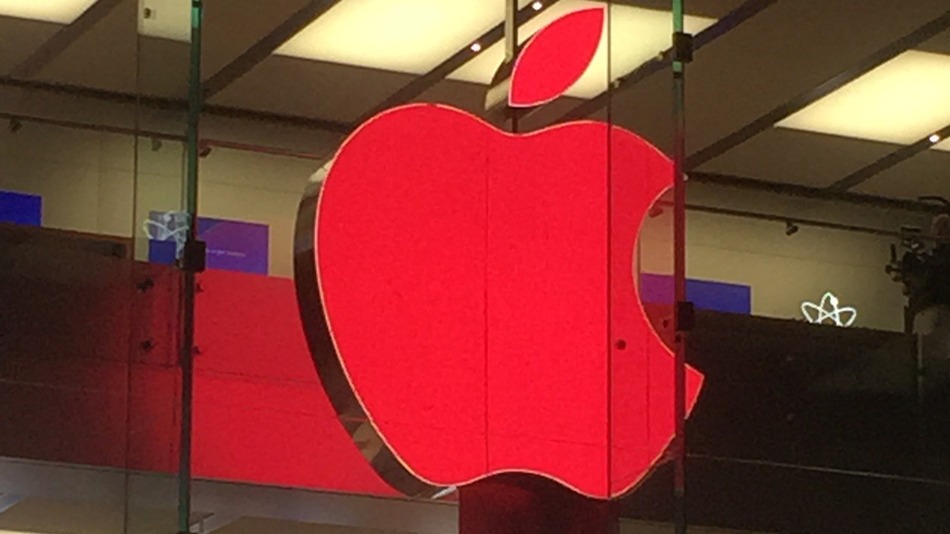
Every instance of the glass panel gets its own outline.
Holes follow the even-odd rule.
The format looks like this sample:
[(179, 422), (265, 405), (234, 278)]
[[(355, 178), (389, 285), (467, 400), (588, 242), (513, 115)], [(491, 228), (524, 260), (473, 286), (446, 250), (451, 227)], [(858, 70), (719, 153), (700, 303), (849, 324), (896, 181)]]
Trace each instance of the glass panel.
[[(503, 11), (499, 8), (493, 19), (498, 26), (493, 34), (447, 18), (426, 32), (432, 41), (438, 29), (465, 43), (433, 74), (405, 73), (394, 67), (347, 64), (356, 60), (326, 58), (316, 42), (316, 60), (304, 57), (296, 47), (292, 58), (281, 52), (247, 64), (231, 49), (232, 62), (204, 73), (214, 91), (204, 118), (203, 141), (211, 150), (202, 160), (200, 217), (209, 219), (208, 254), (235, 260), (217, 264), (201, 275), (198, 305), (198, 342), (202, 356), (198, 359), (196, 411), (196, 475), (203, 478), (397, 497), (398, 476), (375, 474), (366, 461), (372, 457), (378, 470), (386, 459), (385, 446), (359, 406), (329, 399), (324, 385), (313, 372), (313, 337), (301, 336), (298, 299), (303, 303), (304, 327), (317, 306), (313, 256), (313, 228), (318, 186), (326, 175), (329, 161), (349, 132), (383, 110), (416, 101), (446, 104), (477, 116), (506, 132), (515, 128), (505, 109), (487, 95), (501, 58)], [(557, 271), (574, 273), (561, 285), (537, 288), (553, 300), (585, 276), (600, 287), (592, 300), (588, 292), (575, 293), (607, 327), (605, 295), (615, 272), (627, 306), (639, 311), (634, 296), (634, 233), (627, 232), (617, 246), (621, 271), (608, 270), (606, 237), (613, 172), (607, 164), (607, 128), (603, 128), (577, 141), (521, 154), (507, 153), (465, 170), (492, 176), (506, 167), (522, 180), (537, 172), (535, 167), (554, 157), (578, 170), (576, 174), (556, 165), (550, 170), (577, 186), (560, 189), (545, 184), (563, 182), (551, 176), (536, 176), (540, 183), (523, 194), (546, 194), (544, 203), (526, 198), (507, 199), (511, 206), (555, 210), (542, 218), (521, 214), (524, 223), (543, 231), (545, 219), (578, 242), (571, 247), (549, 235), (540, 251)], [(536, 131), (561, 122), (588, 98), (605, 93), (608, 80), (624, 76), (669, 44), (670, 11), (615, 5), (624, 34), (648, 30), (653, 39), (637, 44), (639, 57), (618, 59), (608, 73), (607, 48), (627, 50), (631, 43), (604, 37), (584, 94), (572, 93), (536, 110), (517, 115), (517, 133)], [(570, 476), (585, 481), (587, 493), (609, 494), (607, 403), (595, 400), (593, 407), (577, 410), (573, 422), (598, 438), (580, 444), (595, 467), (578, 464)], [(600, 3), (567, 2), (560, 4), (520, 2), (521, 42), (558, 15)], [(604, 399), (608, 351), (622, 350), (587, 327), (587, 357), (595, 360), (586, 371), (596, 383), (586, 394)], [(372, 17), (387, 20), (382, 12), (399, 6), (382, 4), (370, 13), (346, 13), (344, 1), (336, 12), (314, 15), (326, 32), (354, 33), (328, 24), (373, 25)], [(489, 398), (486, 406), (501, 424), (516, 424), (523, 410)], [(421, 185), (426, 163), (394, 163), (390, 175), (413, 174), (406, 182)], [(544, 414), (538, 414), (528, 429), (549, 439), (542, 448), (556, 449), (557, 429), (544, 425)], [(481, 78), (468, 80), (462, 76), (471, 58), (496, 57)], [(282, 25), (275, 12), (273, 21), (255, 21), (247, 30), (262, 42)], [(378, 330), (394, 358), (394, 373), (405, 373), (402, 351), (384, 327)], [(480, 468), (505, 469), (509, 448), (472, 461)], [(619, 106), (600, 95), (593, 118), (607, 122), (620, 112)], [(431, 443), (445, 455), (466, 445), (440, 430)], [(208, 36), (220, 35), (234, 14), (208, 12)], [(420, 485), (415, 497), (424, 501), (458, 498), (453, 486), (437, 493)], [(598, 227), (594, 228), (572, 200), (585, 190)], [(578, 335), (572, 328), (559, 329), (535, 317), (533, 324), (559, 339)], [(533, 402), (546, 410), (565, 396), (555, 389)], [(591, 272), (575, 272), (571, 258), (588, 245), (593, 246), (582, 265)], [(670, 238), (653, 229), (652, 242), (669, 259)], [(204, 51), (228, 51), (225, 40), (209, 37)], [(635, 200), (649, 194), (653, 185), (636, 182)], [(216, 489), (202, 486), (195, 499), (210, 500)], [(372, 514), (352, 524), (382, 527)], [(439, 517), (428, 510), (417, 520), (429, 526)], [(265, 273), (250, 267), (260, 257), (269, 258)], [(587, 163), (602, 180), (583, 181)], [(639, 204), (616, 206), (617, 213), (642, 210)], [(587, 240), (575, 232), (577, 225), (592, 231)], [(448, 381), (434, 380), (430, 387), (448, 388)], [(226, 517), (229, 507), (221, 505), (214, 513)], [(240, 77), (223, 76), (240, 65)], [(665, 312), (670, 314), (670, 296), (664, 296)], [(373, 61), (385, 61), (385, 54), (370, 55)], [(648, 472), (649, 462), (632, 469)], [(508, 328), (527, 320), (514, 317)], [(579, 224), (567, 224), (570, 212)], [(486, 257), (502, 258), (502, 249)], [(555, 384), (565, 379), (551, 372)], [(228, 235), (244, 237), (229, 243)], [(302, 36), (294, 46), (308, 44)], [(342, 412), (342, 427), (334, 412)], [(502, 433), (497, 438), (515, 443)], [(284, 436), (276, 441), (261, 436)]]
[(177, 140), (163, 140), (156, 137), (139, 136), (135, 140), (135, 149), (137, 154), (136, 191), (136, 217), (139, 221), (135, 230), (136, 257), (140, 260), (173, 265), (175, 258), (180, 257), (187, 231), (187, 220), (182, 209), (185, 144)]
[(0, 138), (0, 351), (3, 414), (0, 451), (0, 530), (42, 532), (167, 532), (175, 530), (180, 410), (178, 360), (179, 277), (171, 265), (151, 263), (144, 225), (150, 210), (181, 211), (183, 114), (172, 100), (187, 87), (188, 46), (161, 49), (141, 33), (139, 20), (148, 7), (137, 0), (86, 0), (73, 2), (0, 2), (0, 31), (5, 37), (0, 59), (2, 116), (7, 126)]
[[(0, 531), (169, 532), (176, 530), (183, 370), (179, 367), (187, 277), (176, 263), (185, 247), (188, 153), (201, 155), (195, 233), (207, 247), (206, 270), (197, 276), (193, 474), (191, 531), (287, 532), (303, 528), (415, 532), (496, 531), (480, 523), (514, 487), (569, 517), (576, 510), (606, 511), (574, 493), (619, 498), (624, 532), (669, 531), (674, 520), (673, 429), (674, 198), (670, 191), (675, 128), (671, 1), (296, 0), (209, 2), (201, 50), (204, 105), (199, 139), (189, 147), (187, 136), (192, 3), (182, 0), (0, 2), (0, 237)], [(687, 501), (691, 526), (749, 532), (940, 532), (950, 512), (945, 383), (946, 321), (943, 273), (947, 151), (947, 7), (941, 1), (840, 3), (717, 0), (687, 3), (684, 23), (696, 56), (686, 67), (686, 298), (695, 308), (686, 361), (705, 378), (687, 425)], [(599, 42), (581, 21), (584, 8), (608, 8)], [(570, 13), (577, 25), (544, 35), (524, 46), (539, 29)], [(591, 59), (579, 82), (558, 87), (576, 68)], [(382, 391), (363, 390), (367, 375)]]
[[(944, 494), (946, 451), (932, 439), (943, 428), (940, 363), (946, 351), (940, 340), (939, 304), (920, 314), (912, 306), (929, 294), (941, 303), (940, 281), (918, 292), (915, 283), (924, 272), (933, 281), (942, 268), (929, 236), (932, 216), (942, 208), (938, 201), (927, 206), (916, 197), (943, 193), (926, 178), (937, 140), (928, 139), (943, 121), (938, 105), (922, 105), (939, 86), (940, 68), (921, 73), (943, 59), (918, 55), (918, 49), (936, 51), (947, 35), (934, 21), (944, 10), (923, 8), (916, 14), (883, 6), (861, 15), (862, 29), (842, 56), (821, 53), (835, 46), (821, 38), (822, 28), (836, 27), (855, 16), (851, 9), (809, 14), (797, 20), (796, 38), (773, 48), (759, 32), (787, 28), (786, 18), (805, 14), (790, 4), (777, 3), (743, 24), (758, 31), (745, 34), (738, 28), (701, 50), (689, 68), (690, 100), (689, 277), (734, 284), (750, 295), (749, 308), (740, 314), (700, 308), (690, 342), (690, 359), (708, 376), (689, 428), (689, 499), (693, 521), (743, 526), (766, 525), (781, 531), (870, 530), (935, 532), (947, 511), (938, 501)], [(775, 503), (767, 515), (730, 506), (732, 502), (760, 502), (760, 497)], [(794, 61), (782, 59), (791, 46), (809, 75), (792, 74)], [(756, 42), (756, 57), (734, 54)], [(879, 508), (867, 504), (884, 500), (901, 504)], [(753, 75), (757, 83), (733, 82)], [(893, 115), (881, 123), (878, 113)], [(915, 320), (920, 336), (911, 335)]]

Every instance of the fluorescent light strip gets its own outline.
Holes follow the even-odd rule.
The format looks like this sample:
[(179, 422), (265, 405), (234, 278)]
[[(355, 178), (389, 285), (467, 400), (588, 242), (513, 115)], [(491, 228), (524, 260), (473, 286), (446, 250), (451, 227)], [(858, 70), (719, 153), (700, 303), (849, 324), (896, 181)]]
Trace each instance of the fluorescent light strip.
[[(614, 80), (622, 77), (671, 46), (672, 13), (665, 11), (615, 5), (610, 7), (611, 74)], [(608, 44), (606, 32), (588, 70), (566, 93), (571, 96), (589, 98), (605, 91), (607, 86)], [(503, 42), (484, 50), (448, 77), (452, 79), (489, 84), (504, 56)], [(561, 0), (523, 26), (519, 33), (519, 40), (523, 42), (545, 25), (562, 15), (579, 9), (605, 5), (601, 2), (585, 0)], [(694, 34), (715, 23), (715, 19), (687, 15), (685, 23), (686, 31)]]
[[(950, 124), (950, 100), (947, 89), (950, 85), (950, 55), (909, 50), (778, 123), (779, 127), (878, 141), (909, 145)], [(944, 143), (935, 148), (948, 149)]]
[[(277, 50), (275, 54), (415, 74), (424, 74), (459, 50), (471, 46), (476, 38), (504, 20), (504, 2), (481, 0), (343, 0)], [(531, 0), (519, 0), (521, 7), (527, 5)]]
[(97, 0), (0, 0), (0, 16), (5, 16), (64, 24), (70, 24), (86, 11)]

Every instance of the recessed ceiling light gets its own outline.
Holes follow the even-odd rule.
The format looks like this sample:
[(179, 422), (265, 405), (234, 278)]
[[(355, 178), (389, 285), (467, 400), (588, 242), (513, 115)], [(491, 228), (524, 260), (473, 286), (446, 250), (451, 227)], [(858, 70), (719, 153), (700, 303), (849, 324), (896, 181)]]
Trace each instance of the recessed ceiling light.
[(542, 10), (543, 6), (542, 2), (538, 1), (536, 1), (532, 4), (532, 8), (536, 11)]
[[(427, 72), (458, 51), (468, 47), (481, 35), (504, 20), (504, 2), (480, 0), (366, 0), (342, 0), (277, 50), (276, 54), (416, 74)], [(528, 5), (531, 0), (519, 0), (519, 8)]]
[(950, 123), (950, 99), (946, 88), (950, 86), (950, 55), (913, 51), (907, 51), (780, 122), (776, 126), (856, 138), (902, 144), (911, 144)]
[(931, 143), (934, 144), (938, 143), (941, 139), (941, 135), (934, 133), (936, 134), (933, 134), (928, 138)]
[(63, 24), (68, 24), (74, 21), (97, 0), (0, 0), (0, 15), (18, 18), (46, 21)]
[[(670, 12), (613, 4), (610, 8), (611, 79), (615, 80), (625, 75), (671, 46), (672, 16)], [(582, 76), (566, 93), (572, 96), (590, 98), (606, 90), (608, 75), (608, 41), (606, 31), (588, 69)], [(485, 84), (490, 83), (498, 67), (504, 59), (504, 47), (502, 42), (487, 48), (449, 76), (449, 78)], [(605, 5), (601, 3), (587, 0), (562, 0), (554, 4), (524, 25), (519, 33), (520, 40), (524, 42), (539, 29), (560, 16), (579, 9)], [(687, 32), (696, 33), (714, 23), (716, 19), (688, 16), (685, 24)]]
[(476, 42), (471, 45), (470, 49), (474, 52), (478, 52), (482, 50), (482, 47), (480, 43)]

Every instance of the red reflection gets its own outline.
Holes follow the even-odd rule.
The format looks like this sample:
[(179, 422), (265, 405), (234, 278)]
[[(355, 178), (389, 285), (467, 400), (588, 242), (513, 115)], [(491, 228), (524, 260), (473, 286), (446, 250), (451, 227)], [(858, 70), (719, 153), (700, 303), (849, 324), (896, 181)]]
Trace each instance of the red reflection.
[(197, 344), (201, 351), (195, 361), (194, 438), (193, 454), (195, 477), (298, 487), (387, 495), (396, 494), (373, 471), (339, 422), (316, 375), (301, 327), (293, 280), (222, 271), (208, 271), (199, 276), (203, 291), (199, 295), (196, 310)]

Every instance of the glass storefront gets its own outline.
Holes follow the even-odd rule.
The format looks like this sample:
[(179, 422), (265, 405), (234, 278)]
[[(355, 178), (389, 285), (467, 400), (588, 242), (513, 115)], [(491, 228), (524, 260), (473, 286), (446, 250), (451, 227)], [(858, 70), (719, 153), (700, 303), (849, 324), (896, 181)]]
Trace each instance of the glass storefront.
[[(677, 2), (666, 0), (0, 0), (0, 407), (0, 534), (341, 532), (442, 534), (477, 532), (471, 510), (496, 510), (498, 495), (542, 495), (580, 517), (602, 511), (626, 533), (672, 532), (684, 520), (691, 532), (939, 532), (950, 519), (945, 385), (946, 320), (940, 263), (950, 130), (950, 16), (945, 1), (716, 0), (687, 2), (676, 49)], [(676, 498), (676, 338), (686, 343), (686, 500)], [(674, 157), (680, 117), (683, 129), (685, 272), (677, 269)], [(677, 274), (691, 307), (677, 306)]]

